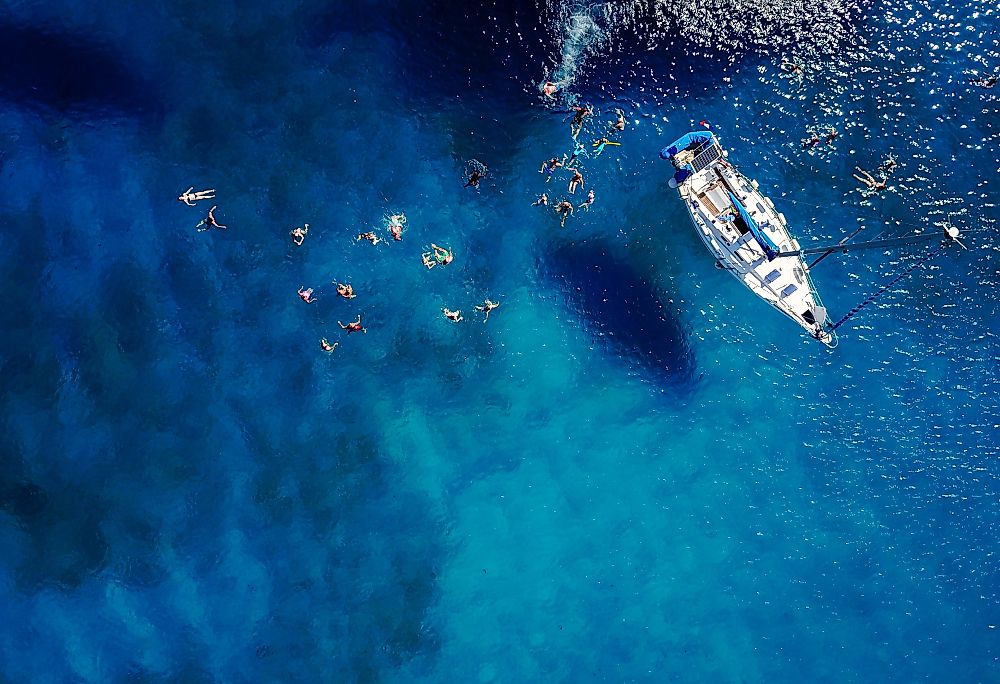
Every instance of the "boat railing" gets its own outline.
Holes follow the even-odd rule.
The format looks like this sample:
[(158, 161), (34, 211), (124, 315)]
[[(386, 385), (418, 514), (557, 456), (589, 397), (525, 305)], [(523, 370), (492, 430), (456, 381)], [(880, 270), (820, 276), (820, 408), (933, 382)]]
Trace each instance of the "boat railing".
[(693, 173), (697, 173), (703, 170), (719, 159), (724, 155), (721, 147), (717, 141), (713, 140), (711, 144), (697, 153), (690, 163)]

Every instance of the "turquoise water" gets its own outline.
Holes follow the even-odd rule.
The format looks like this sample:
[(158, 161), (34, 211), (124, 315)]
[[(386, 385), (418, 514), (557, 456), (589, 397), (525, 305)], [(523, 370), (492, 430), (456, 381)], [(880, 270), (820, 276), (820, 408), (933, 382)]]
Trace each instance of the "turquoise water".
[[(110, 6), (3, 4), (0, 55), (21, 67), (0, 78), (0, 248), (2, 420), (0, 500), (0, 680), (5, 682), (520, 681), (844, 682), (995, 681), (998, 677), (998, 452), (996, 251), (997, 92), (967, 86), (964, 70), (1000, 65), (996, 9), (979, 3), (874, 5), (848, 17), (836, 53), (815, 52), (801, 84), (781, 76), (777, 64), (796, 51), (718, 49), (708, 64), (684, 55), (654, 17), (634, 25), (601, 24), (609, 38), (579, 51), (572, 91), (606, 120), (621, 106), (630, 120), (621, 145), (582, 165), (597, 202), (560, 227), (552, 211), (529, 206), (539, 192), (565, 197), (568, 173), (546, 185), (537, 165), (572, 148), (564, 114), (544, 106), (535, 85), (570, 53), (557, 7), (370, 3), (357, 4)], [(714, 267), (667, 181), (657, 150), (707, 117), (735, 161), (770, 195), (804, 244), (835, 240), (862, 224), (871, 239), (956, 214), (970, 250), (947, 250), (841, 328), (840, 348), (827, 351)], [(836, 318), (919, 256), (912, 251), (828, 258), (813, 276)], [(865, 199), (850, 175), (856, 165), (872, 170), (890, 152), (900, 161), (887, 194)], [(174, 199), (190, 186), (216, 189), (222, 231), (194, 232), (203, 212)], [(403, 242), (373, 247), (352, 237), (399, 210), (409, 217)], [(833, 147), (805, 153), (798, 139), (828, 123), (842, 133)], [(430, 242), (454, 247), (455, 263), (427, 272), (419, 255)], [(461, 187), (470, 158), (491, 168), (479, 191)], [(369, 332), (345, 337), (336, 324), (360, 313)], [(487, 296), (502, 302), (485, 326), (472, 308)], [(330, 281), (351, 281), (358, 298), (339, 300)], [(300, 285), (317, 288), (318, 302), (307, 307), (294, 294)], [(440, 307), (461, 308), (467, 320), (455, 326), (440, 315)], [(310, 223), (304, 246), (291, 245), (289, 230)], [(321, 336), (341, 342), (330, 356), (318, 349)]]

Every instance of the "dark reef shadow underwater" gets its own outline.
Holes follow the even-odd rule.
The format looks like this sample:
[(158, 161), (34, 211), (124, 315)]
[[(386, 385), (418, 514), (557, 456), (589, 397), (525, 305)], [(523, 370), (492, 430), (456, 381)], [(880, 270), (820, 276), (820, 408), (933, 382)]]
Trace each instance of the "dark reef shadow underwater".
[(593, 240), (556, 244), (544, 261), (544, 272), (566, 295), (574, 315), (580, 318), (585, 328), (598, 334), (608, 341), (616, 354), (624, 354), (648, 372), (648, 376), (659, 385), (678, 391), (690, 391), (695, 381), (696, 364), (693, 352), (678, 314), (660, 300), (650, 283), (625, 262), (616, 256), (612, 247)]
[(30, 106), (80, 118), (97, 119), (109, 117), (126, 116), (145, 121), (157, 121), (163, 116), (163, 106), (157, 90), (151, 82), (134, 72), (129, 63), (128, 55), (122, 54), (90, 37), (55, 30), (7, 23), (0, 25), (0, 64), (17, 66), (0, 69), (0, 98), (18, 106)]

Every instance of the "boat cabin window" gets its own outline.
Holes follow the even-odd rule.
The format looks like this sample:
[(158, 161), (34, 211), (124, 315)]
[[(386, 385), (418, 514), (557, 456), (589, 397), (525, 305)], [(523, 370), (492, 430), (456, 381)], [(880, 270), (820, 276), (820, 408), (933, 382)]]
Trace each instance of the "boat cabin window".
[(786, 297), (792, 294), (798, 289), (796, 285), (790, 284), (783, 289), (780, 293), (781, 297)]

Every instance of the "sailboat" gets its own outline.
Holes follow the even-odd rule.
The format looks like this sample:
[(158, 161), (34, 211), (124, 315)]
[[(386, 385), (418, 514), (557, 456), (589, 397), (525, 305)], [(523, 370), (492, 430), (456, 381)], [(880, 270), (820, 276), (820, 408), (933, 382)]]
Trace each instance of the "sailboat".
[(788, 229), (784, 215), (776, 210), (772, 201), (760, 191), (757, 181), (748, 179), (727, 160), (728, 154), (711, 131), (696, 131), (688, 133), (661, 150), (659, 155), (673, 164), (675, 172), (669, 186), (676, 188), (685, 205), (697, 232), (720, 266), (730, 273), (754, 293), (807, 331), (811, 337), (832, 348), (837, 344), (836, 332), (828, 323), (828, 314), (820, 299), (799, 245)]

